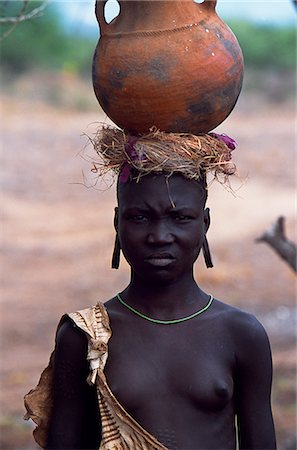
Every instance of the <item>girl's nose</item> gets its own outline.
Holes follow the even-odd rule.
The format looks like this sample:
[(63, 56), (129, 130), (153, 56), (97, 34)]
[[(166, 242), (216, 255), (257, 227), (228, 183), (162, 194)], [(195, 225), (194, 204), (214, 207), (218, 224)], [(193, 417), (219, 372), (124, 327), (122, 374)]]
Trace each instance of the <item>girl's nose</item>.
[(152, 223), (147, 239), (150, 244), (165, 244), (172, 243), (174, 239), (170, 228), (166, 222), (165, 220), (160, 220), (153, 223)]

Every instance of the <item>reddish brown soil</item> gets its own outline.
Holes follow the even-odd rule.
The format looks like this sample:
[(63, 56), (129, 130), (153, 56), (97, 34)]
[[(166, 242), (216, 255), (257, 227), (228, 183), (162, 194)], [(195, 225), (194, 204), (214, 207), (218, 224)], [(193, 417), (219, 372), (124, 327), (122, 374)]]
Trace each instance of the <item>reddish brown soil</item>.
[[(60, 316), (65, 312), (87, 307), (100, 299), (107, 299), (126, 285), (129, 273), (127, 266), (123, 262), (119, 271), (110, 270), (110, 259), (113, 243), (112, 215), (115, 201), (113, 188), (104, 192), (84, 187), (82, 171), (89, 175), (89, 166), (79, 155), (87, 140), (80, 135), (85, 131), (92, 133), (94, 126), (87, 127), (92, 122), (104, 120), (104, 116), (93, 102), (88, 111), (48, 104), (37, 95), (38, 85), (23, 99), (15, 100), (27, 85), (15, 84), (15, 92), (2, 96), (2, 213), (2, 255), (1, 314), (2, 335), (1, 340), (1, 428), (1, 449), (36, 449), (31, 436), (33, 426), (23, 421), (23, 395), (37, 383), (40, 372), (46, 364), (53, 345), (55, 329)], [(209, 238), (215, 264), (215, 269), (207, 270), (198, 261), (196, 274), (203, 288), (223, 300), (255, 313), (265, 326), (271, 340), (275, 370), (273, 389), (273, 406), (280, 449), (295, 449), (295, 377), (296, 325), (294, 320), (295, 308), (295, 274), (266, 244), (256, 244), (255, 239), (281, 215), (286, 216), (287, 235), (293, 240), (294, 222), (294, 108), (288, 104), (273, 104), (244, 92), (235, 110), (220, 129), (238, 140), (239, 146), (234, 156), (243, 181), (234, 181), (235, 197), (215, 182), (211, 187), (209, 204), (212, 210), (212, 226)]]

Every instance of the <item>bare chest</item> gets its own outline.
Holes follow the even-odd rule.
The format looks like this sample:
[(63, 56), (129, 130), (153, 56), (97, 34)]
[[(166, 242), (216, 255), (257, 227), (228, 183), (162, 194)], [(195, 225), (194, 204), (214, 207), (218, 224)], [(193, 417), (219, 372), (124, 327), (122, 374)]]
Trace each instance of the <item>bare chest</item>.
[(110, 388), (118, 400), (128, 411), (133, 412), (153, 404), (153, 408), (168, 413), (173, 403), (178, 408), (190, 408), (194, 410), (207, 413), (220, 411), (229, 403), (233, 395), (233, 355), (228, 338), (208, 329), (208, 323), (196, 328), (191, 324), (189, 329), (186, 324), (180, 326), (157, 328), (153, 329), (150, 324), (141, 330), (133, 329), (115, 329), (109, 343), (109, 355), (105, 371)]

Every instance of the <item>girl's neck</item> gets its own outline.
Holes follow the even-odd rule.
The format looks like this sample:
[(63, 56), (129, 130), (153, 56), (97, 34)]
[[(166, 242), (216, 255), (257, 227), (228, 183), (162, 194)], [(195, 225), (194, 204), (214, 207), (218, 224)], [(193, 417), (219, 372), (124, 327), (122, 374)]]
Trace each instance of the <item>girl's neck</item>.
[(177, 313), (187, 314), (191, 312), (194, 306), (208, 299), (208, 295), (201, 290), (194, 279), (192, 274), (187, 275), (177, 281), (165, 283), (146, 282), (133, 274), (130, 283), (122, 293), (122, 296), (130, 306), (140, 309), (143, 313), (156, 317), (159, 313), (165, 315)]

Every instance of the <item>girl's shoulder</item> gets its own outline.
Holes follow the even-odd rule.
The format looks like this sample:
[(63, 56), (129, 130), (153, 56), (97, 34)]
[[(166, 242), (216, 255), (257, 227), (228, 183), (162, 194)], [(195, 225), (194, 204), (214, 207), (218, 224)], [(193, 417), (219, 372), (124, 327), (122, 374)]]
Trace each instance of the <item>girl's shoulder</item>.
[(213, 303), (213, 318), (217, 319), (223, 327), (227, 329), (237, 341), (243, 340), (254, 341), (265, 339), (267, 339), (266, 331), (260, 321), (256, 317), (255, 315), (240, 308), (230, 305), (219, 300), (215, 299)]

